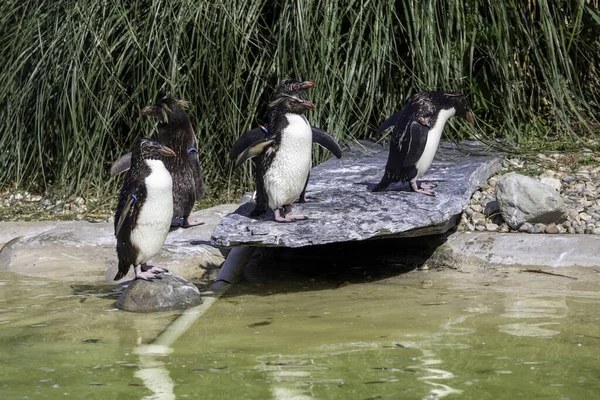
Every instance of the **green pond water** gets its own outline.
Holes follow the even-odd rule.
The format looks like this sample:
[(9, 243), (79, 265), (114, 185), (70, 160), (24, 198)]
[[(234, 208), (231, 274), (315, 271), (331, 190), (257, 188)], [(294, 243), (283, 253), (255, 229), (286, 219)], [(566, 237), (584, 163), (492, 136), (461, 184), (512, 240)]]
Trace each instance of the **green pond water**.
[(176, 313), (134, 314), (115, 310), (115, 287), (102, 283), (86, 286), (37, 280), (4, 272), (0, 282), (0, 399), (340, 399), (600, 399), (600, 301), (597, 284), (559, 277), (517, 273), (474, 276), (453, 271), (414, 271), (376, 281), (352, 282), (312, 279), (296, 281), (242, 282), (225, 293), (178, 338), (166, 355), (139, 354), (180, 314)]

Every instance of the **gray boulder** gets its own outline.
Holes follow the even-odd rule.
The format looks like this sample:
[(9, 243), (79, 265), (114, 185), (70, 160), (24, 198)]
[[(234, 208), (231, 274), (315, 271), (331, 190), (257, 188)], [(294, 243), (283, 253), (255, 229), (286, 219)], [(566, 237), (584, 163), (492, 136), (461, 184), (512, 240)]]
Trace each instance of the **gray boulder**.
[(511, 228), (517, 229), (525, 222), (532, 224), (541, 223), (546, 224), (562, 222), (566, 217), (566, 207), (560, 195), (555, 189), (532, 178), (514, 173), (509, 173), (500, 178), (496, 184), (495, 191), (496, 196), (501, 213), (504, 219)]
[(118, 299), (116, 304), (118, 308), (126, 311), (137, 312), (148, 312), (182, 310), (203, 303), (198, 288), (190, 282), (176, 275), (168, 273), (162, 273), (158, 276), (163, 279), (156, 279), (151, 282), (146, 280), (138, 279), (132, 281)]

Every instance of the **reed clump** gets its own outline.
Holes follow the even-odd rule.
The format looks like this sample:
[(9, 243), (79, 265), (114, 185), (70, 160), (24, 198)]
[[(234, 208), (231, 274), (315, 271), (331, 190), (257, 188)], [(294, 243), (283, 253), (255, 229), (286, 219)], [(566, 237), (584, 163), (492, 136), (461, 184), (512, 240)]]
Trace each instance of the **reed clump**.
[(472, 129), (455, 123), (449, 134), (454, 138), (475, 137), (513, 148), (541, 148), (553, 142), (576, 147), (578, 137), (597, 129), (600, 109), (600, 17), (598, 0), (567, 2), (558, 0), (517, 2), (513, 0), (456, 2), (403, 0), (399, 1), (317, 0), (272, 1), (260, 0), (134, 0), (123, 2), (106, 0), (52, 1), (3, 0), (0, 6), (0, 185), (65, 193), (102, 195), (119, 185), (108, 173), (111, 162), (130, 149), (136, 137), (154, 135), (154, 122), (138, 117), (139, 108), (152, 102), (160, 90), (190, 101), (192, 117), (201, 148), (202, 163), (210, 192), (229, 197), (252, 185), (249, 167), (234, 171), (227, 152), (241, 132), (256, 126), (272, 87), (284, 76), (317, 81), (309, 96), (318, 106), (310, 115), (311, 122), (335, 135), (341, 143), (370, 136), (376, 126), (419, 90), (456, 89), (467, 92), (480, 124)]

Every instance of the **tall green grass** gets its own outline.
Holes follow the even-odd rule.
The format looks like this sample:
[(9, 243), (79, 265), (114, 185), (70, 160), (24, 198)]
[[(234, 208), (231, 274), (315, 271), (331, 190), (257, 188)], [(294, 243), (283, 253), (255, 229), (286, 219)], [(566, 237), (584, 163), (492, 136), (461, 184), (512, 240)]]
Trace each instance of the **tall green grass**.
[(110, 163), (128, 150), (137, 136), (152, 136), (155, 122), (138, 116), (139, 108), (152, 102), (160, 89), (192, 102), (191, 115), (200, 142), (202, 162), (210, 192), (230, 194), (252, 183), (248, 166), (233, 172), (227, 153), (239, 134), (255, 126), (273, 86), (286, 75), (318, 82), (308, 95), (318, 106), (309, 116), (312, 123), (333, 133), (341, 143), (370, 136), (376, 126), (419, 90), (458, 89), (467, 93), (480, 123), (475, 129), (454, 123), (451, 136), (502, 139), (507, 146), (541, 147), (551, 139), (574, 144), (578, 136), (597, 128), (600, 108), (600, 16), (597, 0), (564, 2), (559, 0), (478, 0), (458, 2), (435, 0), (371, 1), (359, 0), (320, 0), (271, 1), (261, 0), (132, 0), (127, 2), (103, 0), (44, 1), (3, 0), (0, 4), (0, 186), (32, 187), (72, 194), (91, 193), (102, 194), (119, 184), (107, 176)]

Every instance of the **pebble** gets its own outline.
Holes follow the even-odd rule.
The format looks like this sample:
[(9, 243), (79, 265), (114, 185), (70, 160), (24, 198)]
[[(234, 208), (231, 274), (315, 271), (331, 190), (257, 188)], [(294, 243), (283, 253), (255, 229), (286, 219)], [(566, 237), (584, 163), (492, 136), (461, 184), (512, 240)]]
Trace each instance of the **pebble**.
[(481, 213), (483, 209), (483, 207), (479, 204), (473, 204), (470, 208), (475, 212)]
[(489, 223), (485, 225), (485, 229), (488, 231), (497, 231), (499, 226), (497, 224), (491, 223)]
[(474, 212), (472, 216), (471, 215), (471, 219), (476, 226), (481, 226), (485, 225), (486, 221), (486, 219), (485, 215), (479, 212)]
[(521, 225), (518, 230), (521, 232), (528, 232), (532, 226), (531, 224), (526, 222)]
[(515, 232), (507, 226), (498, 210), (494, 192), (496, 183), (501, 176), (508, 172), (521, 172), (525, 170), (536, 170), (544, 172), (534, 178), (554, 188), (560, 192), (568, 207), (567, 218), (564, 222), (547, 225), (531, 224), (523, 224), (517, 231), (524, 232), (555, 234), (565, 233), (574, 234), (600, 234), (600, 154), (596, 153), (585, 155), (586, 159), (593, 158), (598, 164), (582, 165), (578, 158), (572, 158), (578, 154), (553, 153), (549, 154), (540, 153), (535, 158), (522, 159), (515, 157), (505, 158), (502, 162), (502, 171), (488, 178), (488, 185), (475, 192), (472, 197), (463, 215), (467, 220), (461, 220), (461, 224), (465, 230), (471, 231), (476, 230), (480, 231), (484, 230), (500, 232)]
[(591, 215), (588, 214), (584, 212), (579, 214), (579, 218), (584, 221), (588, 221), (592, 219)]
[(560, 228), (559, 230), (560, 225), (556, 225), (555, 223), (550, 223), (546, 228), (544, 232), (548, 234), (555, 234), (560, 233)]

